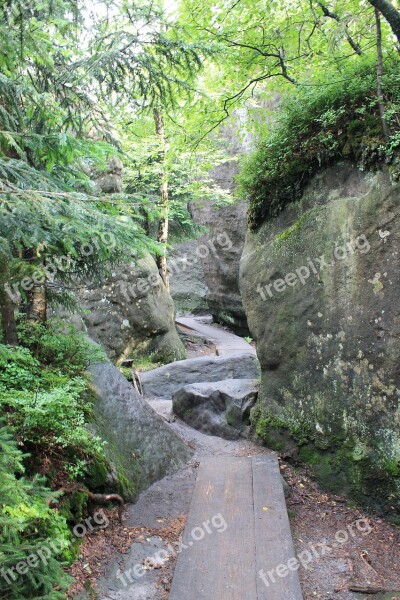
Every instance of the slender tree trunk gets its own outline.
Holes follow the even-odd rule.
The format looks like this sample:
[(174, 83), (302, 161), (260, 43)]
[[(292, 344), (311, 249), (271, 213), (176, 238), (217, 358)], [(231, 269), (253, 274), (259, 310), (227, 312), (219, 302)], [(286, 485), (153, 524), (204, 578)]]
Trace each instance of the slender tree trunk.
[(389, 24), (398, 41), (400, 42), (400, 12), (393, 6), (389, 0), (368, 0), (370, 4), (382, 14)]
[(47, 319), (47, 297), (46, 288), (44, 284), (39, 286), (34, 286), (29, 294), (28, 315), (28, 319), (35, 322), (40, 322), (45, 323)]
[(385, 118), (385, 110), (384, 99), (382, 89), (383, 66), (382, 45), (382, 36), (380, 14), (379, 10), (375, 9), (376, 28), (377, 46), (377, 93), (379, 110), (381, 119), (383, 132), (386, 139), (390, 138), (390, 133), (389, 128), (387, 122)]
[(0, 296), (0, 308), (2, 328), (3, 339), (4, 343), (9, 345), (16, 346), (18, 345), (18, 339), (15, 320), (15, 305), (12, 301), (8, 294), (5, 290), (2, 290)]
[(166, 143), (164, 123), (162, 112), (158, 108), (154, 108), (154, 116), (156, 132), (159, 139), (161, 148), (160, 157), (162, 165), (160, 180), (160, 198), (159, 202), (160, 210), (160, 218), (158, 230), (157, 239), (163, 246), (163, 254), (157, 257), (157, 264), (160, 274), (167, 289), (169, 290), (169, 277), (167, 265), (167, 248), (169, 229), (169, 203), (168, 178), (165, 167), (165, 153)]
[[(46, 283), (33, 285), (31, 289), (27, 292), (27, 301), (23, 308), (24, 312), (29, 320), (35, 322), (46, 322), (47, 318), (47, 296)], [(34, 248), (24, 249), (23, 258), (31, 263), (35, 260), (36, 256)]]

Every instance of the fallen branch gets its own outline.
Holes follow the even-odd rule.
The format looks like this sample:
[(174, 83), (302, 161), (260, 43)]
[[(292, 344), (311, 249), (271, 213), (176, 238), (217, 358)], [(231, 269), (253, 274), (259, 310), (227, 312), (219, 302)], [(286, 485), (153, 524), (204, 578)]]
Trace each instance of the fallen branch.
[(83, 489), (78, 490), (86, 493), (93, 504), (98, 505), (104, 506), (110, 502), (115, 502), (119, 504), (118, 509), (118, 515), (120, 524), (122, 524), (122, 513), (124, 505), (123, 499), (120, 495), (116, 494), (96, 494), (82, 488)]
[(143, 392), (143, 388), (141, 378), (140, 376), (140, 372), (133, 369), (131, 370), (132, 382), (134, 387), (137, 392), (142, 396), (144, 395)]

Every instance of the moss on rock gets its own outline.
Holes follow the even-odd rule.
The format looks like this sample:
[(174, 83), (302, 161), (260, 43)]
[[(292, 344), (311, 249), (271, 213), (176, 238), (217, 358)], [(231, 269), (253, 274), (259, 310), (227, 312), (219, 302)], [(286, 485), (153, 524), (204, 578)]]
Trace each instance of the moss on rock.
[[(258, 409), (253, 415), (253, 425), (267, 445), (278, 450), (292, 450), (297, 447), (303, 460), (312, 464), (320, 481), (330, 489), (350, 495), (363, 504), (385, 511), (400, 510), (400, 488), (399, 471), (400, 453), (399, 372), (400, 356), (398, 299), (400, 295), (400, 282), (398, 278), (398, 250), (400, 246), (400, 188), (392, 183), (384, 165), (376, 173), (363, 172), (348, 163), (339, 163), (315, 176), (299, 201), (288, 206), (277, 218), (266, 221), (257, 233), (249, 233), (241, 263), (241, 293), (262, 369)], [(294, 285), (284, 284), (287, 274), (294, 274)], [(301, 281), (298, 273), (306, 274)]]
[[(251, 230), (256, 231), (264, 221), (275, 217), (288, 205), (301, 198), (306, 186), (321, 169), (334, 164), (339, 160), (349, 160), (364, 170), (373, 170), (381, 163), (391, 164), (393, 179), (398, 179), (400, 153), (399, 126), (394, 116), (388, 123), (391, 134), (389, 141), (384, 137), (376, 92), (375, 66), (370, 62), (361, 62), (351, 66), (347, 77), (333, 85), (318, 85), (313, 89), (301, 86), (282, 103), (272, 125), (254, 153), (244, 162), (240, 176), (241, 192), (249, 199), (248, 222)], [(384, 82), (384, 90), (388, 113), (397, 114), (396, 107), (400, 99), (400, 87), (398, 77), (399, 61), (387, 61)], [(280, 234), (284, 238), (291, 233), (290, 229)]]

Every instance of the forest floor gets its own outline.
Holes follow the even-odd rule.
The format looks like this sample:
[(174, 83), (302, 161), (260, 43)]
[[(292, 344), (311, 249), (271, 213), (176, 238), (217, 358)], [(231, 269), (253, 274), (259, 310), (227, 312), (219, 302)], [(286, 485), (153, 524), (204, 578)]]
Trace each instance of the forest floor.
[[(179, 549), (179, 540), (184, 528), (194, 487), (199, 460), (206, 456), (250, 456), (269, 453), (269, 449), (246, 440), (230, 441), (198, 432), (178, 420), (171, 420), (170, 425), (188, 444), (194, 451), (193, 459), (183, 470), (156, 483), (142, 493), (136, 503), (126, 505), (122, 522), (119, 523), (116, 509), (107, 513), (110, 522), (107, 528), (88, 534), (83, 540), (78, 558), (69, 569), (69, 573), (76, 578), (76, 583), (70, 590), (70, 598), (99, 598), (103, 600), (167, 600)], [(299, 465), (295, 466), (280, 460), (281, 471), (291, 489), (287, 502), (296, 554), (306, 557), (305, 566), (298, 570), (305, 600), (366, 600), (372, 598), (379, 600), (400, 600), (400, 529), (377, 516), (353, 507), (346, 499), (323, 492), (315, 481), (309, 468)], [(186, 340), (192, 356), (213, 353), (212, 345), (205, 346), (201, 339)], [(130, 581), (126, 571), (140, 564), (142, 576)], [(172, 408), (149, 401), (168, 420), (168, 411)], [(161, 548), (166, 552), (157, 554)]]

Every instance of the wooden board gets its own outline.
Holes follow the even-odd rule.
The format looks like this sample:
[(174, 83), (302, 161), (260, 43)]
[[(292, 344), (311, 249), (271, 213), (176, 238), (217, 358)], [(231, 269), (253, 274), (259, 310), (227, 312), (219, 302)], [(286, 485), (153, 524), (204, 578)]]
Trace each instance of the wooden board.
[(272, 568), (279, 565), (283, 558), (292, 551), (292, 542), (277, 460), (268, 456), (257, 458), (216, 457), (202, 460), (200, 466), (190, 511), (183, 538), (184, 547), (179, 555), (170, 593), (169, 600), (289, 600), (302, 600), (297, 574), (281, 580), (275, 592), (270, 591), (277, 583), (267, 587), (259, 577), (259, 569)]
[[(257, 583), (257, 600), (302, 600), (302, 594), (297, 570), (293, 561), (295, 557), (291, 533), (277, 457), (273, 455), (252, 458), (255, 536)], [(293, 570), (287, 567), (289, 559), (292, 559), (291, 565)], [(264, 580), (259, 576), (262, 569), (264, 576)]]

